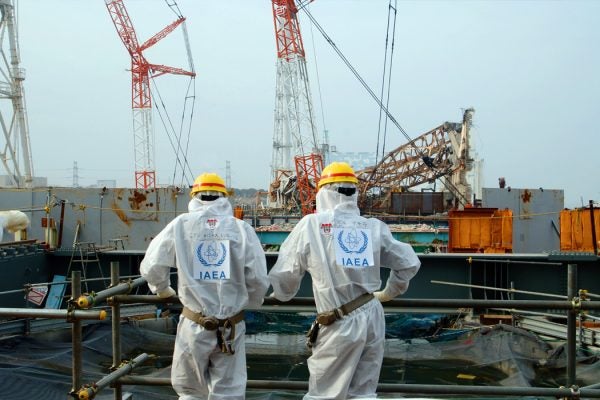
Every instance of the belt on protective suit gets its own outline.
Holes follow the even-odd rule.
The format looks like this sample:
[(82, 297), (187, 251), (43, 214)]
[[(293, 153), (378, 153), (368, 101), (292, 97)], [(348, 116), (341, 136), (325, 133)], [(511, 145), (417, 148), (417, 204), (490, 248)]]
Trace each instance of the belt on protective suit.
[[(232, 341), (235, 337), (235, 325), (244, 320), (244, 311), (241, 311), (229, 318), (223, 319), (218, 319), (215, 317), (205, 316), (201, 313), (196, 313), (184, 306), (182, 310), (182, 315), (186, 318), (199, 324), (207, 330), (216, 330), (217, 344), (223, 353), (227, 353), (234, 354), (234, 351), (231, 345)], [(229, 334), (225, 337), (225, 331), (229, 328)]]
[(375, 297), (371, 293), (366, 293), (364, 294), (345, 304), (344, 304), (338, 308), (318, 314), (316, 319), (319, 324), (325, 326), (330, 325), (334, 322), (339, 319), (365, 304)]
[(309, 348), (313, 347), (317, 339), (320, 325), (324, 325), (325, 326), (330, 325), (339, 319), (365, 304), (375, 297), (371, 293), (366, 293), (333, 310), (317, 314), (317, 318), (313, 322), (309, 330), (306, 335), (306, 344)]

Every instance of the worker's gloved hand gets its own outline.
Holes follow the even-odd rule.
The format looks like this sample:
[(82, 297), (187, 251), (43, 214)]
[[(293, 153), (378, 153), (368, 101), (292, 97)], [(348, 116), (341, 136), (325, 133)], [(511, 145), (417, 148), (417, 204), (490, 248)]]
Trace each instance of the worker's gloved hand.
[(377, 291), (372, 294), (381, 302), (386, 302), (392, 300), (393, 298), (388, 295), (383, 291)]
[(176, 292), (173, 288), (169, 287), (168, 286), (165, 290), (159, 291), (156, 293), (159, 298), (168, 298), (176, 296)]

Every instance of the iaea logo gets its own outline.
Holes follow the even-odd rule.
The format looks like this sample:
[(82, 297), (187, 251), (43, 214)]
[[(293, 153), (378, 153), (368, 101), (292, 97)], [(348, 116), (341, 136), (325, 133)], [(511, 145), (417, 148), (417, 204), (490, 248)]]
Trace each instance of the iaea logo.
[(221, 266), (226, 258), (227, 254), (227, 249), (223, 242), (221, 243), (213, 241), (208, 243), (203, 242), (199, 245), (196, 252), (198, 259), (202, 265), (209, 267), (216, 267)]
[(345, 253), (351, 254), (353, 253), (360, 254), (364, 252), (368, 245), (369, 241), (368, 235), (363, 231), (357, 232), (357, 230), (351, 230), (349, 231), (341, 230), (337, 236), (337, 240), (340, 247)]

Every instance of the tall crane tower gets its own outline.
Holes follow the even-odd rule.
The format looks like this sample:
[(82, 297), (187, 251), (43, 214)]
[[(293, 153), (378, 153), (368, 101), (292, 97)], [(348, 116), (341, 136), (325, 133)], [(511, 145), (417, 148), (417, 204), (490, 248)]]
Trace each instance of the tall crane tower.
[(181, 16), (145, 42), (140, 44), (128, 13), (122, 0), (105, 0), (106, 6), (121, 40), (125, 46), (131, 57), (133, 126), (134, 140), (135, 174), (136, 188), (154, 188), (156, 183), (154, 141), (154, 133), (152, 127), (152, 106), (150, 86), (150, 78), (166, 74), (185, 75), (195, 77), (195, 72), (163, 65), (149, 63), (145, 57), (143, 52), (163, 39), (186, 20)]
[(0, 5), (0, 119), (0, 129), (5, 140), (4, 144), (0, 149), (0, 158), (12, 186), (29, 188), (33, 186), (33, 165), (30, 145), (29, 128), (27, 118), (23, 84), (25, 77), (25, 72), (20, 65), (20, 56), (18, 40), (17, 20), (13, 0), (1, 0)]
[(316, 192), (316, 185), (323, 167), (323, 156), (318, 142), (306, 64), (305, 53), (297, 15), (299, 9), (313, 0), (306, 0), (297, 4), (294, 0), (272, 0), (272, 7), (275, 30), (277, 58), (276, 100), (271, 171), (270, 202), (276, 207), (291, 207), (296, 199), (285, 194), (297, 193), (303, 214), (313, 212)]

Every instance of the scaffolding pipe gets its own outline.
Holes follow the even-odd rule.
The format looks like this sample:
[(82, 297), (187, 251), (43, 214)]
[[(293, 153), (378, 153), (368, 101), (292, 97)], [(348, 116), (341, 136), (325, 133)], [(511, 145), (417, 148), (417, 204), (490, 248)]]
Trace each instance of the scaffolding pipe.
[(478, 259), (469, 257), (468, 259), (467, 259), (469, 263), (474, 262), (488, 262), (499, 263), (512, 264), (510, 263), (517, 264), (532, 264), (547, 265), (562, 266), (563, 264), (564, 263), (556, 262), (549, 262), (527, 261), (513, 261), (509, 259)]
[(583, 387), (581, 388), (584, 389), (600, 389), (600, 383), (597, 383), (595, 384)]
[(453, 299), (399, 299), (384, 303), (384, 307), (388, 306), (395, 307), (437, 307), (460, 308), (512, 308), (535, 309), (551, 309), (570, 310), (574, 309), (581, 310), (600, 310), (600, 301), (588, 301), (576, 303), (570, 301), (548, 300), (471, 300), (467, 299), (463, 300)]
[[(600, 398), (600, 390), (589, 388), (547, 388), (525, 387), (481, 386), (443, 385), (417, 384), (396, 384), (380, 383), (377, 388), (377, 393), (398, 393), (466, 395), (482, 395), (519, 396), (543, 396), (561, 398), (577, 398), (581, 397)], [(247, 389), (280, 390), (290, 390), (307, 391), (309, 382), (303, 381), (247, 380)], [(170, 386), (171, 382), (169, 378), (162, 378), (135, 376), (126, 376), (117, 381), (122, 384), (127, 385)]]
[[(577, 344), (576, 327), (577, 311), (573, 309), (567, 311), (567, 385), (570, 386), (576, 384), (576, 348)], [(567, 292), (569, 300), (573, 302), (577, 295), (577, 265), (569, 263), (568, 266), (568, 280), (567, 278), (568, 285)]]
[(175, 296), (168, 298), (160, 298), (155, 295), (114, 295), (110, 301), (110, 303), (129, 304), (145, 303), (152, 304), (180, 304), (179, 298)]
[[(82, 339), (82, 326), (81, 321), (76, 319), (72, 323), (71, 329), (72, 333), (72, 385), (71, 393), (74, 393), (81, 386), (82, 360), (82, 350), (83, 346)], [(73, 304), (73, 300), (79, 297), (81, 293), (81, 271), (72, 271), (71, 278), (72, 285), (71, 286), (71, 297), (69, 307)]]
[(63, 282), (46, 282), (44, 283), (33, 283), (35, 284), (28, 283), (24, 285), (24, 287), (25, 288), (6, 291), (2, 291), (1, 290), (0, 295), (11, 294), (23, 292), (27, 293), (33, 289), (31, 288), (39, 287), (57, 285), (62, 285), (65, 283)]
[(567, 296), (547, 293), (530, 291), (518, 290), (513, 288), (509, 289), (499, 288), (494, 287), (459, 283), (443, 281), (431, 280), (431, 283), (448, 285), (452, 286), (469, 287), (469, 288), (484, 289), (496, 291), (501, 291), (505, 292), (527, 294), (534, 295), (544, 297), (551, 297), (556, 298), (567, 299)]
[(594, 204), (593, 200), (589, 200), (590, 211), (591, 225), (591, 232), (592, 236), (593, 248), (594, 255), (598, 255), (598, 244), (596, 236), (595, 222), (594, 209)]
[[(112, 317), (112, 358), (113, 358), (111, 370), (116, 370), (121, 362), (121, 341), (120, 337), (121, 333), (120, 324), (120, 306), (117, 302), (111, 305)], [(119, 262), (112, 261), (110, 264), (111, 274), (111, 286), (114, 287), (118, 285), (119, 281)], [(115, 384), (114, 391), (114, 400), (122, 400), (122, 386), (119, 384)]]
[(118, 284), (107, 289), (101, 291), (97, 293), (90, 294), (86, 294), (78, 297), (77, 302), (77, 306), (80, 308), (87, 308), (91, 307), (116, 295), (130, 293), (134, 289), (146, 283), (146, 280), (141, 277), (131, 281)]
[[(397, 307), (402, 308), (415, 307), (424, 308), (428, 307), (451, 308), (519, 308), (527, 309), (594, 310), (600, 310), (600, 301), (586, 301), (575, 304), (571, 301), (566, 300), (562, 301), (558, 300), (484, 300), (462, 299), (396, 299), (383, 303), (384, 308), (389, 308)], [(113, 300), (123, 304), (147, 303), (154, 304), (180, 304), (178, 297), (173, 297), (166, 299), (158, 297), (154, 295), (129, 295), (127, 296), (114, 296)], [(313, 297), (296, 297), (287, 302), (282, 302), (276, 299), (269, 297), (265, 297), (263, 306), (315, 306)], [(277, 310), (275, 307), (270, 310)], [(261, 308), (255, 310), (261, 310)]]
[(106, 310), (71, 310), (38, 309), (18, 308), (0, 308), (0, 316), (20, 318), (36, 318), (59, 319), (90, 320), (104, 320), (106, 317)]
[(566, 319), (567, 317), (566, 315), (540, 312), (530, 311), (517, 309), (499, 308), (491, 308), (491, 310), (501, 311), (506, 312), (508, 312), (512, 314), (519, 314), (517, 315), (523, 314), (541, 316), (552, 318), (561, 319)]
[(95, 398), (96, 394), (103, 389), (107, 387), (132, 371), (135, 367), (149, 359), (149, 355), (146, 353), (142, 353), (129, 362), (125, 363), (119, 368), (90, 386), (82, 388), (77, 392), (77, 398), (80, 400), (87, 400)]

